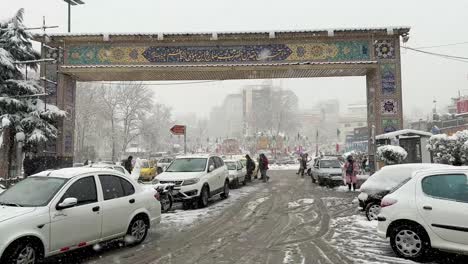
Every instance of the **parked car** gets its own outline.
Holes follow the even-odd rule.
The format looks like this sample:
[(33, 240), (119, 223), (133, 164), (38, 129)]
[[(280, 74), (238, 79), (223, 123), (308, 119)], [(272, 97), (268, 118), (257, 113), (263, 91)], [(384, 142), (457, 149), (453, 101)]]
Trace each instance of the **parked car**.
[(149, 161), (145, 159), (142, 159), (141, 161), (140, 180), (145, 181), (151, 181), (155, 178), (156, 174), (156, 167), (151, 165)]
[(240, 182), (241, 183), (246, 186), (246, 170), (245, 168), (240, 161), (236, 160), (226, 160), (224, 161), (226, 165), (228, 170), (229, 176), (230, 187), (236, 188), (239, 187)]
[(167, 168), (171, 163), (173, 160), (173, 158), (169, 157), (165, 157), (160, 159), (157, 161), (157, 174), (160, 174), (167, 169)]
[(363, 211), (365, 211), (366, 216), (369, 221), (376, 220), (380, 210), (381, 199), (393, 189), (411, 177), (414, 172), (422, 169), (437, 168), (442, 166), (447, 167), (447, 165), (424, 163), (416, 163), (414, 164), (404, 164), (385, 166), (371, 176), (361, 185), (360, 190), (361, 192), (358, 197), (359, 205)]
[(468, 255), (468, 167), (446, 167), (418, 171), (401, 186), (383, 198), (381, 204), (382, 208), (378, 218), (378, 232), (381, 237), (390, 238), (390, 243), (393, 250), (398, 256), (413, 260), (423, 260), (432, 249)]
[(314, 164), (313, 162), (313, 167), (308, 170), (308, 174), (312, 176), (312, 182), (321, 185), (319, 186), (324, 186), (332, 187), (336, 186), (343, 185), (343, 174), (340, 161), (336, 158), (326, 157), (328, 158), (321, 158), (315, 159)]
[(119, 165), (114, 165), (106, 163), (93, 163), (95, 164), (88, 165), (88, 167), (99, 168), (105, 168), (115, 170), (124, 174), (125, 176), (130, 178), (130, 174), (123, 166)]
[(113, 239), (127, 237), (126, 243), (139, 244), (145, 240), (150, 226), (159, 223), (161, 211), (160, 204), (155, 198), (155, 191), (152, 187), (146, 189), (117, 171), (99, 168), (84, 168), (69, 168), (43, 172), (29, 177), (10, 188), (0, 195), (0, 263), (38, 263), (41, 259), (54, 255), (70, 251)]
[(206, 207), (210, 198), (219, 194), (223, 198), (227, 198), (229, 194), (229, 180), (228, 171), (223, 161), (219, 156), (211, 155), (191, 155), (185, 156), (177, 157), (164, 172), (157, 176), (153, 183), (175, 183), (174, 190), (178, 192), (175, 195), (175, 201), (183, 201), (183, 207), (187, 209), (195, 202), (201, 207)]

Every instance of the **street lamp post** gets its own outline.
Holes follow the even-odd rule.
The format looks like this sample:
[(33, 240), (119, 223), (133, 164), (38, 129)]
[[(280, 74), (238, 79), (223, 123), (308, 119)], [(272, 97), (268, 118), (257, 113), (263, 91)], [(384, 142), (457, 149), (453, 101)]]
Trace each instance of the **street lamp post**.
[(70, 34), (71, 30), (71, 6), (79, 5), (83, 5), (85, 3), (81, 0), (62, 0), (67, 3), (68, 3), (68, 31)]

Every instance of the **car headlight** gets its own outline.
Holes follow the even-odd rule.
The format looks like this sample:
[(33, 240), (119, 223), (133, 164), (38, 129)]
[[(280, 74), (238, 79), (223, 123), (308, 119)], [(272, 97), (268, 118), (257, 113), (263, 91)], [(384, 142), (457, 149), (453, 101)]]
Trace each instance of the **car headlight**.
[(188, 185), (192, 185), (198, 183), (199, 181), (199, 179), (198, 178), (194, 178), (192, 179), (184, 180), (182, 185), (184, 186)]

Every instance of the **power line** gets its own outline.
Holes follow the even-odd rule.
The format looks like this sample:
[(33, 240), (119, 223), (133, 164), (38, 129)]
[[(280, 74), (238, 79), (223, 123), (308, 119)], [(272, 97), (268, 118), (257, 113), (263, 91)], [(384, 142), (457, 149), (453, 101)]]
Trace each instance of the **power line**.
[[(224, 80), (210, 80), (208, 81), (203, 81), (185, 82), (165, 83), (137, 83), (138, 85), (151, 86), (162, 86), (181, 85), (188, 85), (193, 84), (208, 83), (217, 82), (221, 82)], [(125, 82), (97, 82), (101, 84), (114, 85), (135, 85), (135, 83)]]
[(415, 49), (423, 49), (436, 48), (441, 47), (454, 46), (459, 45), (468, 44), (468, 40), (467, 42), (460, 42), (456, 43), (446, 44), (431, 46), (416, 47)]
[(461, 62), (468, 63), (468, 57), (455, 56), (451, 55), (443, 54), (439, 53), (435, 53), (417, 49), (409, 47), (401, 47), (408, 50), (410, 50), (421, 53), (439, 57), (447, 59), (449, 59)]

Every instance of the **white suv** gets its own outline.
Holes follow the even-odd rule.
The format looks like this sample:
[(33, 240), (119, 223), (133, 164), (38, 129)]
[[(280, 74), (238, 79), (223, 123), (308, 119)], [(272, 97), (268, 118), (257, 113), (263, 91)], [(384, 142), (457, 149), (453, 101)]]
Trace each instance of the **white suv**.
[(206, 207), (210, 197), (220, 194), (222, 198), (227, 198), (229, 194), (229, 182), (228, 171), (223, 161), (220, 157), (212, 155), (193, 155), (187, 156), (177, 157), (164, 172), (156, 177), (154, 183), (171, 183), (175, 184), (174, 190), (176, 190), (175, 199), (183, 201), (184, 208), (188, 208), (196, 201), (200, 207)]
[(418, 171), (408, 182), (383, 198), (381, 204), (382, 209), (378, 217), (378, 232), (381, 237), (390, 237), (390, 244), (395, 253), (401, 257), (414, 260), (423, 260), (431, 248), (464, 254), (468, 254), (468, 167), (450, 167)]
[(158, 223), (160, 219), (160, 204), (155, 198), (155, 190), (151, 188), (144, 189), (137, 183), (114, 170), (97, 168), (82, 168), (70, 168), (43, 172), (23, 180), (4, 192), (0, 196), (0, 263), (23, 263), (34, 264), (46, 257), (88, 246), (104, 241), (128, 236), (127, 242), (135, 244), (141, 243), (146, 238), (150, 225)]

